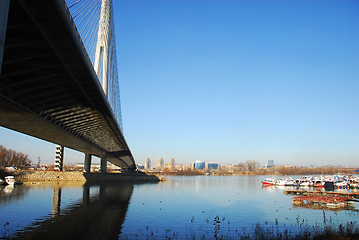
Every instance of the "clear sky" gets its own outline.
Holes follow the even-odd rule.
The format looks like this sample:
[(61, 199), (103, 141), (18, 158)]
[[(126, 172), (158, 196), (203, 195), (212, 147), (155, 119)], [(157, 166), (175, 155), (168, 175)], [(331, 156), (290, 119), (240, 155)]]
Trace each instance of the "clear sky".
[[(198, 160), (218, 162), (222, 164), (243, 162), (247, 160), (256, 160), (264, 164), (271, 158), (278, 164), (305, 165), (342, 165), (359, 166), (359, 1), (349, 0), (233, 0), (114, 0), (118, 63), (120, 83), (124, 134), (137, 162), (142, 164), (148, 156), (153, 162), (161, 156), (167, 163), (172, 156), (179, 163), (188, 163)], [(0, 145), (28, 153), (35, 162), (38, 156), (45, 161), (53, 162), (55, 145), (0, 128)], [(83, 154), (68, 151), (68, 161), (83, 162)]]

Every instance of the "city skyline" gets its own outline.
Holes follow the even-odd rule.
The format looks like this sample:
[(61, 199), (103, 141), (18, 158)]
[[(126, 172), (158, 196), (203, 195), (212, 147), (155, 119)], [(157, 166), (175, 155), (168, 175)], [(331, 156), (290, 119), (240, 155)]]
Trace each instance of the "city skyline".
[[(124, 131), (124, 135), (137, 163), (142, 164), (147, 157), (154, 161), (158, 158), (169, 159), (173, 157), (179, 163), (190, 163), (199, 160), (223, 164), (243, 162), (253, 160), (263, 163), (270, 159), (281, 165), (339, 165), (356, 166), (359, 159), (358, 93), (359, 83), (359, 3), (355, 1), (257, 1), (162, 1), (124, 0), (114, 2), (118, 63)], [(45, 163), (55, 163), (55, 145), (0, 127), (1, 145), (29, 154), (32, 161), (37, 162), (38, 156)], [(83, 161), (85, 155), (65, 148), (65, 160), (75, 163)]]

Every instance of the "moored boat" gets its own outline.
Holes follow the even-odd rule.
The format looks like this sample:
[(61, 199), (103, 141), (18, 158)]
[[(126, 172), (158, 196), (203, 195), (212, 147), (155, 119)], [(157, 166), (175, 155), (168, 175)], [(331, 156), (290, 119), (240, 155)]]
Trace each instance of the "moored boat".
[(347, 188), (348, 186), (348, 182), (344, 181), (338, 181), (334, 183), (334, 186), (338, 188)]
[(276, 182), (276, 186), (295, 186), (295, 183), (293, 179), (289, 177), (290, 178), (281, 179), (277, 181)]
[(299, 185), (301, 187), (309, 187), (311, 183), (310, 181), (306, 180), (302, 181)]
[(314, 182), (314, 187), (319, 188), (325, 187), (324, 186), (325, 182), (320, 180)]
[(356, 180), (349, 180), (348, 184), (349, 188), (355, 188), (353, 189), (358, 188), (359, 184), (359, 182)]
[(15, 184), (15, 180), (14, 176), (6, 176), (5, 178), (5, 182), (9, 185), (14, 185)]
[(266, 178), (266, 179), (262, 181), (262, 185), (275, 185), (276, 181), (275, 182), (275, 178)]
[(286, 182), (286, 179), (278, 179), (280, 180), (276, 181), (275, 185), (278, 186), (285, 186)]

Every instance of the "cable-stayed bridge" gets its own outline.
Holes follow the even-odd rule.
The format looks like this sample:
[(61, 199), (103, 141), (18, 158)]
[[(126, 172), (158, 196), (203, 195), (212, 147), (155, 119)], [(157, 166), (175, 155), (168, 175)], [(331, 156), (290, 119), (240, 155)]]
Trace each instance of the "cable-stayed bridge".
[(89, 171), (92, 155), (101, 157), (101, 171), (106, 172), (106, 160), (125, 169), (136, 170), (134, 159), (123, 135), (116, 54), (112, 0), (0, 0), (0, 125), (7, 128), (11, 129), (85, 153), (85, 170)]

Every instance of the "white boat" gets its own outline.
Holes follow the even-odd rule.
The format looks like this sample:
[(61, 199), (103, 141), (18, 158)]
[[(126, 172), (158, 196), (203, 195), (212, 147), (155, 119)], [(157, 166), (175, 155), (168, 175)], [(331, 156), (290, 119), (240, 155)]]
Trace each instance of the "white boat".
[(344, 181), (338, 181), (334, 183), (334, 186), (338, 188), (344, 188), (348, 187), (348, 182)]
[(275, 178), (266, 178), (266, 179), (262, 181), (262, 183), (264, 186), (275, 185)]
[(307, 180), (303, 181), (299, 184), (301, 188), (302, 187), (309, 187), (311, 183), (310, 181), (305, 181)]
[(286, 183), (286, 179), (281, 179), (279, 180), (275, 183), (277, 187), (278, 186), (285, 186)]
[(15, 184), (15, 180), (14, 176), (6, 176), (5, 178), (5, 182), (9, 185), (14, 185)]
[(296, 184), (294, 179), (290, 178), (288, 178), (286, 182), (285, 186), (297, 186), (297, 184)]
[(291, 178), (284, 178), (286, 179), (281, 179), (276, 182), (276, 185), (279, 186), (294, 186), (295, 184), (294, 180)]

